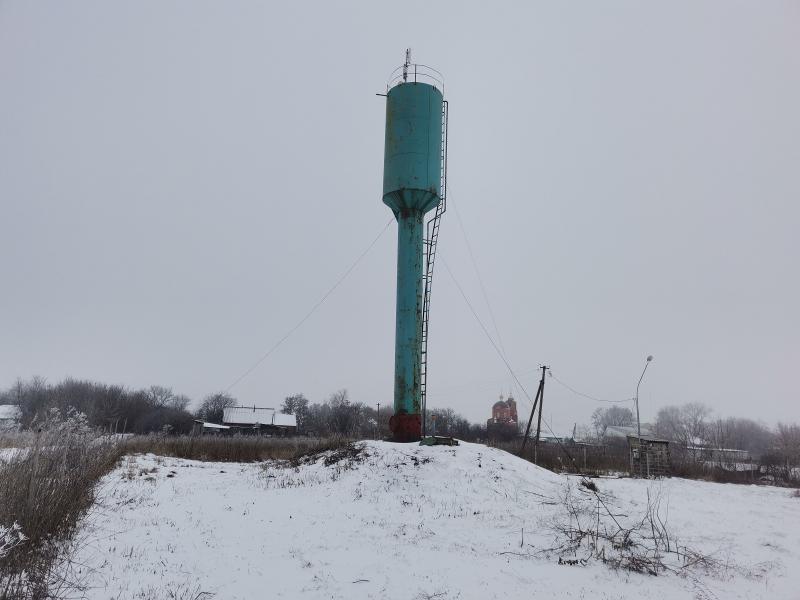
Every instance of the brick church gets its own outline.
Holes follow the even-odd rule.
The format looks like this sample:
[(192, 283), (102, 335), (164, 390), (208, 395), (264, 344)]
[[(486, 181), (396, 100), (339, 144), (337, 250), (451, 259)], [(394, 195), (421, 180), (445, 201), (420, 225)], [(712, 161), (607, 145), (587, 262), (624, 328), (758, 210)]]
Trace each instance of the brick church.
[(513, 438), (517, 436), (518, 430), (518, 421), (517, 406), (513, 397), (509, 395), (508, 399), (504, 400), (501, 393), (500, 400), (493, 405), (491, 418), (487, 420), (487, 433), (490, 438), (500, 439)]

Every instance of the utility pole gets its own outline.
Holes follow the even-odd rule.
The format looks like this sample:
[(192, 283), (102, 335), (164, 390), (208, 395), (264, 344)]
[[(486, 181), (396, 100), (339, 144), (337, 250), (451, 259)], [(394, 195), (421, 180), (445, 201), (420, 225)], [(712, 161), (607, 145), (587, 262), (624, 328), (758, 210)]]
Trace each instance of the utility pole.
[[(532, 409), (520, 449), (519, 455), (522, 456), (528, 439), (534, 415), (541, 396), (543, 394), (544, 380), (544, 375), (547, 368), (546, 366), (542, 366), (542, 375), (533, 405)], [(541, 419), (541, 411), (540, 415), (539, 419)]]
[(382, 429), (381, 425), (380, 416), (380, 402), (377, 402), (377, 427), (378, 433), (377, 438), (380, 439)]
[(540, 436), (541, 425), (543, 405), (543, 399), (545, 376), (547, 367), (542, 365), (542, 377), (540, 383), (540, 394), (539, 411), (535, 441), (534, 446), (534, 463), (538, 465), (538, 447)]

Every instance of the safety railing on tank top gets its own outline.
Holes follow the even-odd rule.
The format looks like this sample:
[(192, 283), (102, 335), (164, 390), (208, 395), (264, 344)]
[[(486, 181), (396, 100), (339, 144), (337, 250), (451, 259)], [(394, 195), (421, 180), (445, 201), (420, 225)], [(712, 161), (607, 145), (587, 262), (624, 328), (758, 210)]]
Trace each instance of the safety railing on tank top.
[(396, 68), (391, 74), (387, 84), (387, 92), (392, 88), (403, 83), (418, 82), (431, 84), (444, 94), (444, 78), (441, 72), (424, 64), (413, 64), (403, 65)]

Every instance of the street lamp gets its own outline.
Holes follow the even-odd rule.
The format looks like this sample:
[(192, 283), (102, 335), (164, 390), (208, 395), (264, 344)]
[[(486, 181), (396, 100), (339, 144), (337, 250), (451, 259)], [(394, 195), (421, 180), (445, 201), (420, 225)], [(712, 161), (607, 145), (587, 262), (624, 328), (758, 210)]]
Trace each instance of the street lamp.
[(647, 355), (646, 363), (636, 387), (636, 394), (635, 399), (637, 419), (637, 430), (638, 442), (640, 457), (640, 462), (641, 460), (641, 428), (640, 424), (639, 401), (639, 388), (648, 365), (653, 359), (653, 355)]
[(653, 360), (653, 356), (649, 355), (646, 360), (646, 363), (639, 380), (637, 384), (635, 400), (637, 415), (637, 433), (639, 440), (641, 446), (641, 429), (640, 425), (639, 404), (639, 388), (643, 378), (648, 365)]

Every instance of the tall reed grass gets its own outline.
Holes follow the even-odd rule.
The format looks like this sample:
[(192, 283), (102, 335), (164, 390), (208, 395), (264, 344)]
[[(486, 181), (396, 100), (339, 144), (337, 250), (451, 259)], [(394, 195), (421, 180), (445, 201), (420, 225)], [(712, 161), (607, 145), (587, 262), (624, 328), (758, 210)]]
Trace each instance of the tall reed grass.
[(153, 436), (134, 436), (124, 441), (123, 447), (126, 454), (149, 453), (177, 458), (221, 462), (257, 462), (269, 460), (295, 460), (311, 454), (341, 449), (347, 446), (351, 440), (341, 437), (319, 438), (277, 438), (254, 436)]
[(305, 457), (332, 450), (349, 448), (350, 440), (343, 438), (274, 438), (241, 436), (231, 437), (200, 437), (159, 435), (124, 437), (99, 435), (89, 428), (83, 415), (74, 413), (64, 417), (53, 411), (46, 421), (37, 425), (36, 432), (5, 434), (0, 438), (0, 448), (5, 448), (0, 455), (0, 600), (41, 600), (47, 598), (73, 597), (80, 589), (80, 581), (67, 580), (69, 560), (81, 520), (95, 500), (96, 487), (100, 479), (114, 468), (124, 455), (147, 453), (177, 458), (222, 462), (301, 461)]
[(55, 598), (73, 584), (64, 580), (59, 568), (69, 555), (72, 538), (80, 519), (93, 503), (96, 483), (117, 464), (122, 452), (120, 445), (99, 442), (79, 414), (62, 418), (57, 413), (51, 415), (36, 434), (26, 438), (28, 445), (5, 457), (0, 463), (0, 529), (18, 532), (16, 543), (0, 557), (0, 600), (12, 600)]

